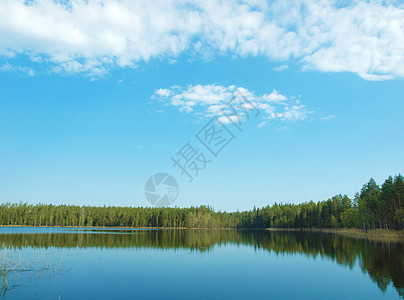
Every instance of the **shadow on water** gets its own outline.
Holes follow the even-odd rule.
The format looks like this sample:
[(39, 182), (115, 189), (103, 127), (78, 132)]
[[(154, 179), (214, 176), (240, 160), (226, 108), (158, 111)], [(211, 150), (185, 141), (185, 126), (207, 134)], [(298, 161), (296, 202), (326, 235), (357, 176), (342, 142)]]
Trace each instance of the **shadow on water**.
[(257, 250), (262, 250), (281, 255), (303, 254), (315, 258), (319, 257), (330, 259), (338, 264), (353, 268), (358, 262), (364, 273), (368, 274), (373, 281), (382, 291), (386, 290), (390, 283), (394, 286), (400, 296), (404, 298), (404, 243), (398, 242), (383, 242), (360, 239), (326, 233), (288, 232), (272, 232), (261, 230), (254, 231), (240, 230), (122, 230), (116, 229), (107, 231), (97, 230), (96, 234), (92, 231), (76, 231), (72, 233), (63, 232), (43, 233), (14, 233), (0, 234), (0, 244), (6, 247), (21, 249), (26, 247), (39, 248), (87, 248), (91, 247), (102, 248), (132, 248), (185, 249), (192, 251), (209, 253), (217, 245), (223, 245), (230, 244), (250, 246)]

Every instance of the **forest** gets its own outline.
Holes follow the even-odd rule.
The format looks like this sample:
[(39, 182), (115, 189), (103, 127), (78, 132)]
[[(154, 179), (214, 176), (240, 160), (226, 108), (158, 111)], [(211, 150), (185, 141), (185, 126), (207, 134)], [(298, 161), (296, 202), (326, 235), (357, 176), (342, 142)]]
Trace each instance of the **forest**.
[(105, 206), (101, 207), (87, 206), (40, 204), (35, 205), (24, 203), (1, 203), (0, 208), (0, 225), (47, 226), (81, 226), (124, 227), (195, 228), (361, 228), (365, 231), (380, 228), (391, 230), (404, 230), (404, 208), (402, 203), (404, 195), (404, 177), (400, 174), (393, 177), (389, 176), (380, 187), (372, 177), (352, 199), (345, 195), (337, 195), (327, 200), (315, 202), (311, 201), (298, 204), (278, 203), (249, 211), (238, 212), (215, 211), (212, 207), (204, 206), (186, 208), (170, 207), (161, 208), (141, 207), (123, 207)]

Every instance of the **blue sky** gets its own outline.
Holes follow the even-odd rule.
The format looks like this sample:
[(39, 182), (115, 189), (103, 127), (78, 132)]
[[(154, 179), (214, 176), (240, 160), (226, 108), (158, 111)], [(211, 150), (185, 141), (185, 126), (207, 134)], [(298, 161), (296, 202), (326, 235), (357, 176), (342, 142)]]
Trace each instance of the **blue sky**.
[[(178, 180), (181, 192), (173, 205), (184, 207), (203, 204), (212, 206), (217, 210), (244, 210), (280, 202), (320, 201), (341, 193), (351, 196), (372, 176), (380, 183), (388, 176), (402, 172), (404, 89), (404, 8), (400, 2), (267, 2), (263, 1), (217, 2), (164, 1), (151, 4), (140, 1), (105, 1), (103, 5), (93, 1), (54, 2), (49, 0), (29, 2), (5, 0), (0, 6), (0, 201), (16, 202), (93, 205), (150, 206), (144, 195), (144, 184), (153, 173), (168, 172)], [(223, 105), (239, 91), (261, 111), (258, 117), (242, 118), (244, 132), (238, 132), (231, 120), (221, 119), (236, 137), (214, 158), (195, 138), (195, 134), (212, 118), (223, 118)], [(211, 160), (191, 183), (170, 160), (189, 141)]]

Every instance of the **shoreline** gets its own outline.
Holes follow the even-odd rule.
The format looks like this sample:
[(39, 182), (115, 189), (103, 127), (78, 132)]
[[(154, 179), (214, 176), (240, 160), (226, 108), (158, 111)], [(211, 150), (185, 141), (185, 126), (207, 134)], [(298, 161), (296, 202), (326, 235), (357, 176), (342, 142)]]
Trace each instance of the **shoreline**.
[(138, 229), (145, 230), (149, 229), (170, 230), (219, 230), (262, 230), (276, 232), (301, 232), (324, 233), (330, 233), (348, 236), (354, 238), (365, 238), (375, 240), (386, 241), (390, 240), (399, 241), (404, 241), (404, 230), (397, 231), (382, 229), (369, 230), (365, 233), (362, 229), (354, 228), (339, 228), (335, 229), (327, 228), (197, 228), (175, 227), (119, 227), (111, 226), (113, 227), (105, 226), (37, 226), (15, 225), (0, 225), (0, 227), (39, 228), (72, 228), (95, 229)]
[[(203, 228), (199, 228), (177, 227), (137, 227), (127, 226), (123, 227), (119, 226), (38, 226), (18, 225), (0, 225), (0, 229), (2, 227), (11, 227), (32, 228), (74, 228), (95, 229), (170, 229), (168, 230), (179, 229), (183, 230), (186, 229), (198, 230), (202, 229), (207, 230), (205, 229), (220, 230), (236, 230), (241, 229), (239, 230), (251, 229), (249, 228), (237, 228), (217, 227), (208, 228), (210, 227)], [(253, 228), (254, 230), (256, 229), (265, 230), (265, 228)]]
[(364, 238), (381, 241), (386, 241), (390, 240), (399, 241), (404, 241), (404, 230), (397, 231), (382, 229), (369, 230), (365, 233), (362, 229), (354, 228), (339, 228), (335, 229), (327, 228), (267, 228), (264, 230), (271, 231), (305, 232), (330, 233), (348, 236), (354, 238)]

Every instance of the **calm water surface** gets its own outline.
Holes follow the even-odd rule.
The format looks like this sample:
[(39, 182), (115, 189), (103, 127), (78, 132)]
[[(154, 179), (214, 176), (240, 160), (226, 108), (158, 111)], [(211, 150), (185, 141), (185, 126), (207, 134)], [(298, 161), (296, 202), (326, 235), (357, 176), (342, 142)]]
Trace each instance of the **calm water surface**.
[(20, 267), (19, 271), (7, 273), (8, 288), (3, 299), (227, 299), (402, 299), (404, 295), (404, 244), (397, 242), (382, 243), (361, 239), (355, 239), (329, 234), (314, 233), (222, 230), (150, 230), (39, 228), (0, 228), (0, 243), (9, 261)]

